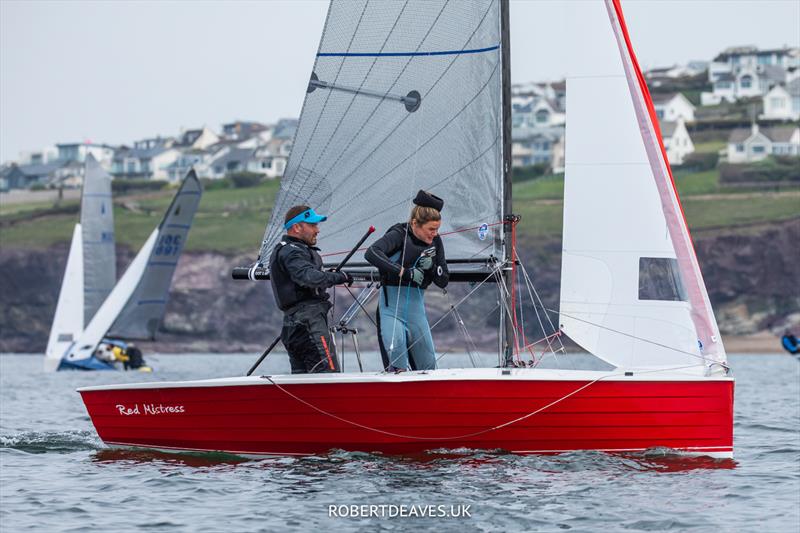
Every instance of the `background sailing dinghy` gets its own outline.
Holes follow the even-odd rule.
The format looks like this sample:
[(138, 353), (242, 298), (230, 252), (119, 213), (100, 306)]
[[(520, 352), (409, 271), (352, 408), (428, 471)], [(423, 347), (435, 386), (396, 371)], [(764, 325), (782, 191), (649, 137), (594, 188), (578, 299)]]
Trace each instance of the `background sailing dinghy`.
[(115, 249), (111, 178), (91, 155), (87, 157), (81, 203), (81, 221), (75, 227), (44, 361), (45, 371), (69, 369), (92, 370), (115, 369), (115, 363), (97, 357), (96, 351), (101, 343), (124, 346), (126, 340), (153, 340), (165, 310), (172, 278), (203, 191), (193, 170), (187, 174), (158, 227), (153, 231), (120, 280), (116, 283)]
[[(422, 187), (447, 200), (442, 231), (453, 281), (472, 281), (475, 286), (450, 311), (454, 313), (481, 286), (496, 287), (501, 310), (498, 367), (403, 372), (249, 376), (198, 381), (99, 386), (79, 389), (100, 438), (110, 446), (182, 450), (222, 451), (249, 456), (315, 454), (338, 449), (403, 453), (442, 448), (503, 449), (517, 453), (555, 453), (573, 450), (638, 451), (662, 446), (688, 453), (731, 458), (734, 385), (667, 162), (650, 96), (635, 59), (618, 0), (570, 3), (574, 53), (567, 82), (569, 125), (567, 132), (562, 288), (558, 325), (545, 340), (548, 354), (562, 350), (561, 333), (615, 368), (607, 371), (541, 369), (525, 330), (533, 323), (552, 324), (516, 251), (510, 175), (510, 90), (507, 1), (435, 1), (415, 2), (331, 2), (289, 163), (258, 258), (265, 261), (282, 232), (282, 216), (288, 207), (302, 202), (330, 216), (319, 239), (324, 252), (347, 251), (369, 224), (381, 231), (407, 216), (412, 196)], [(357, 251), (347, 269), (372, 290), (376, 276)], [(234, 278), (265, 279), (269, 272), (258, 262), (253, 267), (234, 270)], [(537, 317), (523, 322), (523, 295), (530, 298)]]

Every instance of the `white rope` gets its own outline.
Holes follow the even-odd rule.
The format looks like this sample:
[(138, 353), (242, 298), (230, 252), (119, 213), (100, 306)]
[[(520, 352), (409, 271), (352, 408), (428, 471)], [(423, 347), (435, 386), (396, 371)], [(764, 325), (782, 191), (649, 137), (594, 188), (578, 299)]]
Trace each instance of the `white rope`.
[[(276, 382), (269, 376), (262, 376), (284, 393), (319, 413), (353, 426), (384, 435), (412, 440), (433, 441), (441, 441), (454, 440), (474, 437), (504, 428), (525, 420), (558, 404), (600, 381), (614, 377), (624, 376), (625, 372), (601, 376), (583, 385), (561, 397), (531, 412), (498, 425), (474, 432), (460, 435), (444, 437), (428, 437), (402, 434), (392, 432), (369, 426), (347, 419), (317, 407), (287, 390)], [(693, 368), (697, 365), (691, 365), (664, 369), (658, 369), (650, 371), (641, 371), (636, 374), (664, 372), (689, 368)]]

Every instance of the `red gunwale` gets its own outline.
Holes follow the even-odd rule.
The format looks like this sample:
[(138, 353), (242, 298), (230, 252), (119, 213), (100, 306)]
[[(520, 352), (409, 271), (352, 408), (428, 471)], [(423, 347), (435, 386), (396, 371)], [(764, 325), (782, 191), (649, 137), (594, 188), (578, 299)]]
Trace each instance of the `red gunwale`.
[[(334, 449), (395, 454), (416, 453), (434, 449), (501, 449), (516, 453), (557, 453), (576, 450), (623, 452), (662, 447), (698, 454), (732, 458), (733, 444), (733, 378), (723, 377), (700, 377), (673, 373), (625, 376), (623, 371), (597, 372), (515, 369), (504, 375), (500, 369), (470, 369), (388, 374), (342, 374), (287, 376), (234, 378), (189, 382), (155, 383), (92, 387), (79, 390), (100, 437), (107, 445), (167, 450), (222, 452), (248, 456), (322, 454)], [(183, 413), (143, 414), (144, 405), (183, 406)], [(122, 415), (117, 406), (138, 407), (139, 415)]]

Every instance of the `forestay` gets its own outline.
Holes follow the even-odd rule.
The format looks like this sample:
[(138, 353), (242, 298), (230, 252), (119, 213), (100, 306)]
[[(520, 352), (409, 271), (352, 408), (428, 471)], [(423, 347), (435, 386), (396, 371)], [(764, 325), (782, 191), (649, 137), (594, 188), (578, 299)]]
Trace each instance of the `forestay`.
[[(449, 259), (502, 257), (500, 221), (502, 213), (501, 71), (499, 1), (421, 1), (333, 1), (331, 3), (288, 164), (270, 221), (266, 229), (259, 258), (263, 263), (283, 233), (284, 214), (291, 205), (305, 204), (330, 217), (321, 227), (319, 242), (324, 254), (348, 251), (369, 224), (376, 226), (379, 236), (393, 224), (408, 219), (412, 200), (418, 189), (427, 189), (445, 200), (442, 229)], [(361, 251), (352, 260), (364, 260)]]
[(567, 96), (566, 164), (560, 321), (563, 331), (588, 351), (617, 366), (630, 367), (684, 364), (700, 365), (705, 361), (724, 361), (725, 354), (676, 193), (648, 93), (631, 48), (618, 2), (607, 0), (570, 5), (571, 40)]
[(146, 268), (133, 293), (106, 335), (110, 337), (125, 339), (153, 339), (164, 314), (173, 275), (187, 238), (202, 194), (201, 185), (193, 169), (185, 178), (157, 229), (158, 234), (156, 243), (150, 254)]
[(113, 209), (111, 189), (111, 177), (90, 154), (86, 157), (81, 203), (81, 220), (83, 247), (83, 284), (85, 295), (84, 300), (83, 323), (88, 324), (113, 288), (116, 282), (116, 265)]

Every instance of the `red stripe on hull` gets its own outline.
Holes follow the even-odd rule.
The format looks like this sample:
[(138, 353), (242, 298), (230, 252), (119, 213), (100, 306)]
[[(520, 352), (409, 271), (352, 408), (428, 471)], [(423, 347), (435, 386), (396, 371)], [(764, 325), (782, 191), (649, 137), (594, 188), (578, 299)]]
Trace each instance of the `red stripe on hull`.
[[(655, 447), (668, 447), (681, 450), (705, 449), (712, 451), (732, 451), (733, 381), (681, 382), (598, 382), (538, 413), (501, 428), (495, 428), (553, 403), (590, 382), (562, 381), (443, 381), (388, 383), (335, 383), (229, 386), (82, 391), (81, 395), (101, 439), (110, 444), (169, 449), (217, 451), (246, 454), (320, 454), (332, 449), (392, 453), (410, 453), (445, 448), (501, 449), (526, 453), (580, 450), (637, 450)], [(291, 393), (326, 413), (320, 412), (287, 394)], [(136, 412), (122, 414), (121, 407)], [(161, 412), (169, 408), (183, 412)]]

